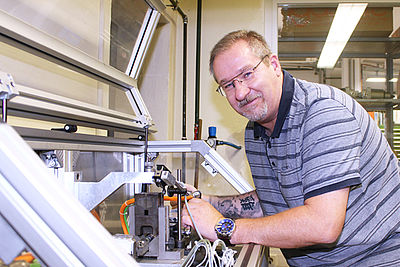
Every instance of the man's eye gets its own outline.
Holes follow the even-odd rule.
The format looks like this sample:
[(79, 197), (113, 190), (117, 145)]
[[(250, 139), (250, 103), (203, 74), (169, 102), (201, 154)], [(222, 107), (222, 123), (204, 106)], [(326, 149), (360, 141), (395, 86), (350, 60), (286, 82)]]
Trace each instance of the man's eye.
[(231, 83), (228, 83), (223, 86), (225, 90), (226, 89), (230, 89), (233, 88), (233, 82), (229, 82)]
[(242, 78), (243, 80), (247, 80), (252, 78), (254, 72), (252, 71), (248, 71), (242, 74)]

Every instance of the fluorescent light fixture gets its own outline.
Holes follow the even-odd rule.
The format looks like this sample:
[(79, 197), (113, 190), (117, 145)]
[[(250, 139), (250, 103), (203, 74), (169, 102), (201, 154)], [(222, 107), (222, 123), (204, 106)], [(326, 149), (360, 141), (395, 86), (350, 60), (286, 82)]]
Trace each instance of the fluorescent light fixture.
[[(367, 78), (366, 81), (367, 82), (373, 82), (377, 83), (382, 82), (386, 82), (386, 78), (382, 77), (369, 77), (371, 78)], [(393, 78), (389, 80), (389, 82), (393, 82), (394, 83), (398, 81), (398, 78)]]
[(367, 82), (377, 83), (386, 82), (386, 78), (382, 77), (369, 77), (371, 78), (367, 78), (366, 81)]
[(368, 4), (366, 3), (342, 3), (338, 5), (338, 6), (325, 43), (320, 56), (317, 66), (319, 68), (333, 68), (352, 34), (366, 8)]

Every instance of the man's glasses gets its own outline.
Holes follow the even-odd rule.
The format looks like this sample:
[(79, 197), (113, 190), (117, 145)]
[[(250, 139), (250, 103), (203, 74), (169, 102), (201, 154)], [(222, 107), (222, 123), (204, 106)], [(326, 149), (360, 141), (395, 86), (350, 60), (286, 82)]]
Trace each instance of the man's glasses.
[(235, 85), (235, 81), (236, 81), (243, 84), (243, 83), (247, 86), (251, 84), (252, 80), (253, 82), (255, 78), (255, 71), (257, 68), (263, 61), (268, 55), (264, 55), (266, 56), (263, 56), (259, 63), (254, 66), (253, 68), (242, 72), (235, 76), (231, 79), (229, 81), (225, 82), (217, 87), (216, 92), (220, 93), (222, 96), (226, 96), (228, 94), (232, 93), (236, 87)]

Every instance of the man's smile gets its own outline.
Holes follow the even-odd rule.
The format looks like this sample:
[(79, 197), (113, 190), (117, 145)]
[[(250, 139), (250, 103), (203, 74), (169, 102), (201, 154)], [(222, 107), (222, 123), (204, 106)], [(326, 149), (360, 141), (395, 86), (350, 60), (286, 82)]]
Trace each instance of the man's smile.
[(262, 97), (262, 94), (261, 93), (257, 93), (255, 94), (249, 95), (243, 100), (238, 103), (238, 107), (240, 108), (244, 108), (243, 107), (253, 103), (255, 102), (255, 100)]

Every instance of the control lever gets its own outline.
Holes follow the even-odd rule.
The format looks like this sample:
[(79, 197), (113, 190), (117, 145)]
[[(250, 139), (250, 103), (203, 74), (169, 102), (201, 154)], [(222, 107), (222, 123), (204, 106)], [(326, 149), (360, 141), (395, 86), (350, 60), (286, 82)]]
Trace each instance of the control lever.
[(171, 173), (171, 172), (166, 166), (162, 165), (158, 165), (157, 164), (155, 173), (153, 177), (154, 181), (158, 187), (162, 188), (163, 190), (162, 189), (163, 194), (166, 194), (171, 197), (175, 194), (180, 194), (185, 195), (187, 192), (187, 190), (182, 182), (177, 181), (177, 180)]

